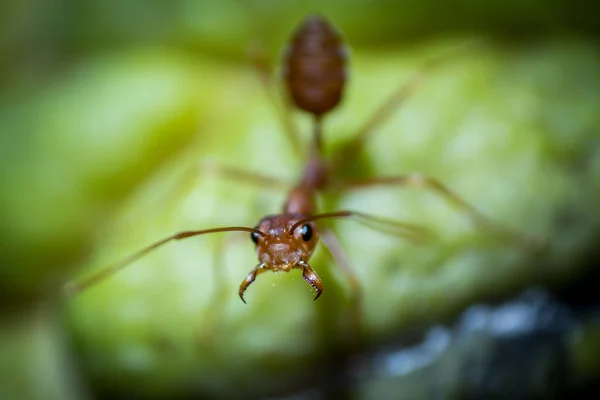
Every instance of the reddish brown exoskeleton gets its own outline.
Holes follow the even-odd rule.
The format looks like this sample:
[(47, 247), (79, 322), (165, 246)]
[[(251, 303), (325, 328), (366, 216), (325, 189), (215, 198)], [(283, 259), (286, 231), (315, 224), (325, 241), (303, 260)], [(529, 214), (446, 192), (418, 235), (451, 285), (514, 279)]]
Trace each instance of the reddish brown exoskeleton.
[[(475, 209), (436, 180), (417, 174), (402, 175), (341, 182), (337, 178), (337, 172), (359, 152), (367, 137), (407, 98), (421, 79), (420, 72), (415, 73), (407, 82), (400, 86), (372, 118), (358, 131), (343, 157), (326, 159), (321, 150), (323, 116), (336, 107), (341, 101), (346, 80), (347, 54), (343, 41), (335, 29), (321, 16), (310, 16), (301, 25), (293, 37), (284, 57), (284, 80), (288, 96), (297, 108), (312, 115), (314, 122), (314, 133), (304, 171), (298, 182), (291, 190), (281, 213), (262, 218), (255, 228), (243, 227), (227, 227), (181, 232), (165, 238), (143, 249), (115, 265), (106, 268), (79, 282), (68, 283), (67, 289), (71, 294), (79, 292), (111, 275), (151, 251), (169, 242), (211, 233), (237, 231), (249, 232), (255, 244), (259, 263), (242, 282), (239, 288), (239, 296), (244, 301), (244, 292), (260, 273), (271, 270), (288, 272), (294, 269), (301, 269), (303, 278), (316, 290), (315, 301), (323, 292), (324, 286), (322, 281), (310, 265), (309, 260), (320, 238), (348, 276), (354, 289), (358, 290), (358, 282), (345, 260), (338, 243), (329, 231), (319, 232), (316, 220), (336, 218), (353, 218), (375, 228), (414, 240), (426, 238), (428, 232), (425, 228), (397, 221), (392, 221), (354, 211), (340, 211), (320, 214), (316, 213), (316, 197), (319, 192), (330, 191), (340, 191), (378, 185), (402, 185), (422, 187), (432, 190), (463, 210), (479, 225), (485, 225), (521, 240), (520, 234), (486, 218)], [(230, 175), (250, 179), (260, 177), (246, 171), (230, 171)]]

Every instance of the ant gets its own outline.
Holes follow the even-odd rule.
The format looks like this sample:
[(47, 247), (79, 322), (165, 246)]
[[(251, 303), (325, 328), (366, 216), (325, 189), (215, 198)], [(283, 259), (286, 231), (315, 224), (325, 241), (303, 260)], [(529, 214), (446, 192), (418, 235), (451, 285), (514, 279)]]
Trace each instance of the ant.
[[(351, 189), (375, 186), (409, 186), (425, 188), (436, 193), (468, 214), (477, 226), (490, 228), (513, 239), (528, 241), (527, 237), (486, 217), (436, 179), (416, 174), (390, 176), (351, 181), (341, 181), (336, 177), (359, 152), (369, 136), (411, 93), (421, 80), (421, 74), (418, 70), (410, 79), (396, 90), (389, 99), (357, 133), (349, 146), (334, 157), (326, 158), (322, 150), (322, 122), (325, 115), (336, 107), (342, 99), (347, 75), (347, 53), (341, 37), (333, 26), (322, 17), (315, 15), (306, 18), (294, 35), (284, 55), (283, 76), (289, 97), (296, 108), (311, 115), (313, 120), (313, 136), (304, 170), (298, 182), (290, 191), (281, 213), (263, 217), (254, 228), (234, 226), (180, 232), (162, 239), (144, 248), (118, 263), (101, 270), (81, 281), (68, 283), (66, 287), (69, 294), (76, 294), (101, 281), (148, 253), (172, 241), (213, 233), (239, 231), (248, 232), (256, 247), (259, 264), (250, 271), (239, 287), (238, 295), (245, 304), (244, 293), (260, 274), (269, 270), (275, 272), (301, 269), (304, 280), (316, 291), (314, 300), (318, 299), (324, 291), (324, 284), (309, 262), (320, 238), (336, 261), (348, 276), (353, 288), (358, 292), (359, 282), (347, 264), (337, 241), (330, 231), (320, 231), (315, 223), (320, 220), (339, 218), (353, 218), (368, 226), (414, 240), (419, 240), (427, 237), (428, 231), (423, 227), (373, 216), (355, 211), (340, 211), (325, 213), (316, 213), (316, 195), (322, 192), (338, 192)], [(228, 170), (229, 174), (239, 179), (258, 177), (243, 171)]]

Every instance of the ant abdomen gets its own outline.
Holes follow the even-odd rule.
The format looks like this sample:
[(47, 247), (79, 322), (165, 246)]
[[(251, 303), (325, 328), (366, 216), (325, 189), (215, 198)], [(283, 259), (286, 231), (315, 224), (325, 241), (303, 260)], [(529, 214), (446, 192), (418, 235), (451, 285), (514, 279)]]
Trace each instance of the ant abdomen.
[(297, 107), (318, 117), (334, 108), (341, 100), (346, 77), (346, 51), (342, 40), (336, 31), (326, 20), (319, 16), (309, 16), (303, 23), (293, 37), (284, 57), (284, 79), (290, 95)]

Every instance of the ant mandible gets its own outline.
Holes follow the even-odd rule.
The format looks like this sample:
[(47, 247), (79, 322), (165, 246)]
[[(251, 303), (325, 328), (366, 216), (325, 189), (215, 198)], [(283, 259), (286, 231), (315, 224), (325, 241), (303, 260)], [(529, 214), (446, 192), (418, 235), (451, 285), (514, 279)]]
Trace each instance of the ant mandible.
[(379, 185), (389, 186), (400, 185), (421, 187), (432, 190), (467, 213), (476, 225), (489, 227), (502, 234), (527, 242), (528, 238), (513, 230), (487, 218), (437, 180), (417, 174), (402, 175), (341, 182), (336, 179), (338, 173), (360, 150), (367, 138), (412, 92), (421, 79), (421, 74), (418, 70), (409, 80), (398, 88), (387, 101), (357, 133), (344, 156), (326, 160), (322, 150), (322, 120), (324, 115), (336, 107), (342, 99), (347, 73), (347, 54), (343, 41), (333, 26), (320, 16), (315, 15), (307, 17), (294, 35), (284, 57), (283, 75), (289, 97), (298, 109), (310, 114), (313, 119), (313, 137), (304, 171), (298, 182), (291, 190), (284, 205), (282, 213), (263, 217), (254, 228), (236, 226), (179, 232), (152, 244), (118, 263), (103, 269), (81, 281), (68, 283), (66, 289), (70, 295), (78, 293), (110, 276), (144, 255), (169, 242), (212, 233), (238, 231), (249, 232), (252, 240), (255, 244), (259, 263), (241, 283), (238, 293), (244, 303), (244, 292), (259, 274), (269, 270), (274, 272), (301, 269), (303, 278), (317, 291), (314, 300), (320, 297), (324, 289), (323, 281), (308, 263), (320, 237), (349, 277), (355, 289), (359, 284), (338, 253), (339, 249), (329, 236), (321, 234), (316, 225), (317, 220), (337, 218), (354, 218), (376, 229), (386, 230), (411, 239), (419, 239), (428, 235), (425, 228), (397, 221), (393, 221), (354, 211), (341, 211), (316, 214), (316, 195), (321, 192), (336, 191)]

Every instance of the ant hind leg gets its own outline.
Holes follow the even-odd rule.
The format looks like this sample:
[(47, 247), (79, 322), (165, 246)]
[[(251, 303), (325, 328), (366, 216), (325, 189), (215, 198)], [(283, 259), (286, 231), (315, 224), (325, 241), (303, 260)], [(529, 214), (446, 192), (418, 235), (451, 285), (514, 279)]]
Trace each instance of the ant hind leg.
[(272, 65), (265, 49), (261, 42), (255, 41), (249, 47), (248, 51), (252, 66), (256, 72), (270, 104), (278, 119), (292, 149), (294, 154), (301, 160), (305, 156), (302, 152), (303, 147), (300, 137), (299, 130), (292, 117), (292, 106), (287, 98), (282, 93), (273, 72)]
[(333, 166), (336, 171), (341, 171), (355, 160), (362, 150), (367, 142), (380, 127), (387, 122), (416, 91), (423, 81), (427, 72), (434, 69), (439, 65), (461, 54), (473, 47), (473, 43), (469, 42), (464, 45), (449, 50), (438, 55), (425, 60), (421, 65), (414, 69), (407, 79), (400, 84), (384, 102), (380, 105), (369, 119), (358, 129), (353, 138), (338, 153), (333, 160)]

